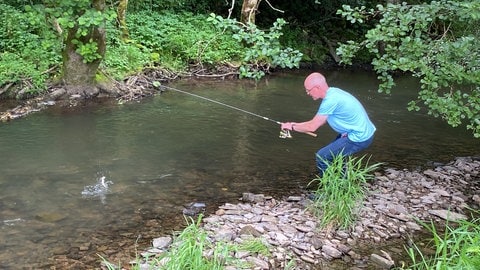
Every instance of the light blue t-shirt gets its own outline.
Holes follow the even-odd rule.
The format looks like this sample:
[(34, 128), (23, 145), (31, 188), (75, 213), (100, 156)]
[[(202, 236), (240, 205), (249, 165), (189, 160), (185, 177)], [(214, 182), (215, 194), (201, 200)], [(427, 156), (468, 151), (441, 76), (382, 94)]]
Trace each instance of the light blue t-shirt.
[(375, 133), (376, 128), (369, 118), (367, 113), (362, 105), (354, 96), (347, 92), (338, 88), (330, 87), (327, 91), (326, 95), (323, 99), (319, 107), (317, 114), (328, 115), (327, 121), (333, 130), (339, 133), (347, 133), (350, 140), (356, 142), (362, 142), (367, 140)]

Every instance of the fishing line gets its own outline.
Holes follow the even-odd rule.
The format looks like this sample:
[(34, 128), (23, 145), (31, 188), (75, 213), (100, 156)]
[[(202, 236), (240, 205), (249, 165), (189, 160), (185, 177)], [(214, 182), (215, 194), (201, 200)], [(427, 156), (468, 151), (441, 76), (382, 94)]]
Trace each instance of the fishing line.
[[(202, 96), (185, 91), (178, 89), (166, 86), (160, 85), (159, 87), (178, 92), (192, 96), (198, 98), (226, 107), (245, 113), (265, 120), (273, 122), (280, 125), (282, 124), (282, 122), (254, 113), (225, 103)], [(290, 138), (291, 136), (288, 131), (288, 130), (284, 131), (281, 131), (280, 137), (285, 138)], [(315, 133), (308, 132), (307, 134), (316, 137)]]

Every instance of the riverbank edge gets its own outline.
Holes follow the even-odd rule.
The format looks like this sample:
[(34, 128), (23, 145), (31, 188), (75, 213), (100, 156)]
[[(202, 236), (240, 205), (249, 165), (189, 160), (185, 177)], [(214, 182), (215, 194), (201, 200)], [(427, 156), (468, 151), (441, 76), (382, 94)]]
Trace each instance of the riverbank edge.
[[(418, 225), (420, 221), (443, 228), (447, 224), (453, 227), (457, 219), (468, 220), (472, 209), (480, 210), (480, 156), (454, 158), (451, 162), (421, 171), (412, 171), (391, 168), (376, 173), (375, 180), (367, 185), (368, 193), (363, 204), (359, 209), (356, 224), (349, 229), (328, 228), (320, 229), (319, 222), (308, 209), (310, 203), (306, 191), (298, 195), (278, 199), (262, 194), (244, 193), (239, 203), (224, 203), (215, 212), (203, 218), (201, 226), (207, 233), (212, 244), (227, 243), (237, 244), (252, 238), (261, 239), (269, 248), (270, 256), (237, 250), (233, 256), (240, 262), (252, 266), (248, 269), (287, 269), (288, 265), (295, 265), (295, 269), (375, 269), (390, 269), (405, 264), (405, 248), (410, 245), (417, 235), (425, 235), (425, 229)], [(156, 258), (168, 251), (175, 236), (171, 234), (152, 239), (152, 246), (140, 252), (139, 257), (130, 261), (131, 266), (136, 264), (140, 269), (149, 269), (152, 258)], [(227, 265), (225, 269), (239, 269), (234, 265)], [(206, 250), (204, 254), (213, 254), (213, 250)], [(199, 203), (197, 210), (201, 210), (203, 204)], [(192, 208), (188, 208), (188, 213), (192, 216)]]
[[(150, 97), (163, 91), (160, 87), (155, 87), (154, 82), (167, 85), (175, 81), (192, 79), (199, 80), (240, 80), (238, 70), (228, 65), (218, 69), (226, 72), (220, 74), (215, 71), (204, 70), (198, 71), (196, 67), (192, 67), (187, 72), (173, 72), (159, 68), (149, 68), (144, 70), (139, 73), (120, 80), (109, 79), (99, 82), (93, 86), (80, 86), (76, 87), (78, 93), (73, 94), (69, 94), (66, 86), (58, 83), (52, 83), (48, 85), (46, 92), (36, 96), (25, 97), (24, 99), (14, 99), (0, 100), (0, 122), (7, 122), (24, 117), (32, 113), (41, 111), (52, 106), (57, 106), (67, 108), (75, 107), (83, 105), (89, 102), (96, 102), (97, 100), (108, 99), (115, 100), (119, 103), (124, 103), (131, 102)], [(327, 62), (323, 64), (309, 63), (301, 63), (300, 68), (294, 71), (307, 70), (312, 71), (325, 70), (344, 69), (345, 67), (331, 62)], [(355, 70), (373, 70), (370, 64), (356, 64), (348, 69)], [(266, 76), (274, 76), (279, 72), (287, 71), (289, 69), (274, 69)], [(241, 80), (253, 80), (245, 78)]]

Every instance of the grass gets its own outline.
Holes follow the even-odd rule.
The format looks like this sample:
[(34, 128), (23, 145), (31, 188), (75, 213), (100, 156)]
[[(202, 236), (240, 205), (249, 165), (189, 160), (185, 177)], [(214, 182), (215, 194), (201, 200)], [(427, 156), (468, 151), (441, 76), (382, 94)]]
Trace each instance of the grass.
[[(175, 238), (168, 251), (156, 257), (146, 258), (143, 265), (148, 265), (148, 269), (163, 270), (217, 270), (224, 269), (228, 265), (232, 265), (239, 269), (250, 269), (253, 267), (249, 263), (241, 261), (234, 256), (235, 252), (242, 251), (246, 251), (267, 256), (271, 256), (268, 246), (259, 238), (249, 238), (238, 244), (232, 244), (221, 242), (214, 243), (208, 236), (206, 231), (200, 225), (202, 218), (201, 214), (195, 222), (192, 218), (187, 218), (187, 226)], [(116, 265), (108, 261), (104, 258), (100, 256), (103, 265), (109, 270), (122, 269), (120, 265)], [(136, 257), (137, 264), (130, 269), (134, 270), (146, 269), (140, 266), (141, 258)]]
[(260, 254), (264, 256), (269, 256), (271, 255), (267, 245), (263, 242), (260, 238), (250, 237), (238, 245), (236, 248), (239, 251), (248, 251), (254, 253)]
[(374, 178), (373, 172), (380, 166), (380, 163), (368, 165), (368, 160), (365, 160), (365, 156), (359, 158), (350, 156), (345, 158), (341, 154), (334, 157), (321, 177), (317, 177), (310, 182), (309, 186), (314, 184), (318, 187), (314, 192), (314, 199), (309, 208), (320, 220), (321, 227), (333, 227), (348, 228), (355, 222), (357, 210), (362, 204), (365, 194), (365, 183)]
[(427, 247), (432, 248), (436, 251), (430, 256), (425, 255), (419, 247), (415, 243), (412, 247), (406, 248), (412, 262), (411, 266), (399, 268), (402, 269), (417, 270), (430, 269), (445, 270), (449, 269), (456, 270), (469, 270), (480, 269), (480, 218), (475, 218), (470, 221), (462, 220), (456, 224), (452, 225), (447, 224), (444, 232), (439, 232), (433, 223), (427, 224), (419, 221), (433, 236)]
[(214, 246), (208, 238), (207, 233), (200, 226), (202, 216), (199, 216), (196, 222), (191, 218), (187, 219), (188, 225), (174, 240), (168, 252), (158, 258), (154, 259), (154, 265), (159, 268), (152, 268), (155, 269), (163, 269), (176, 270), (187, 269), (210, 270), (223, 269), (226, 262), (232, 259), (230, 255), (231, 249), (228, 245), (220, 243), (220, 244)]

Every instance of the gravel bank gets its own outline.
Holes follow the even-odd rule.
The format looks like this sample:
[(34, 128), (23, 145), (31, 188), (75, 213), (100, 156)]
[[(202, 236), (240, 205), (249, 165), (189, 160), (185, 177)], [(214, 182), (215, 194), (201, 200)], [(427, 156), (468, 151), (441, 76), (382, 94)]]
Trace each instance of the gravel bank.
[[(260, 194), (245, 193), (238, 204), (227, 203), (219, 207), (216, 213), (204, 218), (202, 224), (212, 242), (222, 241), (238, 243), (252, 237), (260, 238), (268, 244), (271, 255), (267, 256), (245, 252), (237, 252), (234, 256), (250, 265), (252, 269), (285, 269), (286, 265), (295, 262), (295, 269), (361, 269), (387, 269), (400, 264), (402, 260), (398, 256), (411, 238), (423, 230), (416, 219), (441, 225), (447, 220), (466, 219), (469, 215), (467, 207), (480, 209), (480, 157), (460, 157), (449, 163), (419, 172), (406, 170), (388, 169), (381, 173), (377, 173), (374, 181), (368, 184), (368, 195), (358, 214), (358, 220), (350, 230), (326, 229), (319, 229), (317, 220), (308, 210), (309, 200), (305, 194), (278, 199)], [(157, 256), (167, 250), (172, 240), (172, 236), (163, 236), (153, 240), (151, 248), (142, 253), (143, 256)], [(204, 207), (201, 203), (184, 210), (188, 214), (193, 214)], [(232, 265), (225, 269), (238, 269)], [(141, 263), (146, 270), (147, 265)]]

